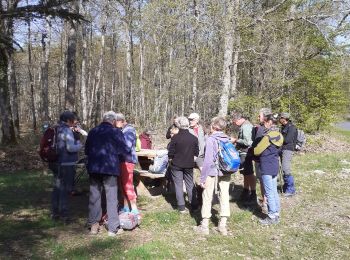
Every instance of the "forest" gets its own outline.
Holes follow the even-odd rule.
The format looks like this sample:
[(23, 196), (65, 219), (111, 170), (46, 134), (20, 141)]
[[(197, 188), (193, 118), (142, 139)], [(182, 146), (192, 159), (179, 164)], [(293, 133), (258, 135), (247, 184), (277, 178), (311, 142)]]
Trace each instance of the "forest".
[(187, 115), (195, 110), (205, 121), (218, 114), (225, 116), (235, 109), (255, 118), (259, 108), (266, 106), (276, 111), (286, 111), (291, 113), (296, 124), (309, 132), (319, 131), (348, 112), (350, 87), (349, 60), (350, 1), (344, 0), (139, 0), (0, 0), (0, 82), (1, 140), (2, 144), (16, 143), (24, 126), (38, 132), (44, 122), (55, 122), (62, 111), (69, 109), (77, 112), (83, 125), (89, 128), (98, 123), (105, 111), (112, 110), (124, 113), (128, 119), (138, 126), (161, 126), (167, 124), (174, 114)]

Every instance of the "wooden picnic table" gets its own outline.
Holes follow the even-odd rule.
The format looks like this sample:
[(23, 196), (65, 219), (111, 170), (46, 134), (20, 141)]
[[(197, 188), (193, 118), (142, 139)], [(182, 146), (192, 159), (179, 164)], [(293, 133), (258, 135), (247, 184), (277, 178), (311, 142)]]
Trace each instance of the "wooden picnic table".
[[(136, 189), (138, 195), (143, 195), (149, 197), (153, 197), (156, 195), (160, 195), (164, 190), (166, 186), (166, 182), (165, 173), (161, 174), (153, 173), (148, 171), (149, 165), (153, 163), (154, 158), (156, 157), (159, 150), (153, 149), (142, 149), (136, 153), (140, 162), (135, 167), (134, 172), (134, 176), (136, 183)], [(148, 188), (146, 187), (145, 183), (150, 180), (154, 180), (159, 178), (161, 183), (159, 187)], [(146, 158), (146, 164), (143, 163)]]

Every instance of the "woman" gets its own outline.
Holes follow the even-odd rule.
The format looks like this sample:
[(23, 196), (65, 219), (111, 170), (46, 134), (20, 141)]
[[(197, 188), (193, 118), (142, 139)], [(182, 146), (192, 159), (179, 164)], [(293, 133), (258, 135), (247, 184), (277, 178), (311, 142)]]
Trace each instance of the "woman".
[(283, 137), (278, 128), (277, 125), (278, 116), (276, 114), (267, 116), (265, 123), (265, 128), (267, 129), (267, 133), (265, 135), (257, 145), (254, 149), (254, 155), (259, 156), (260, 162), (260, 169), (261, 177), (265, 193), (267, 199), (268, 215), (265, 219), (261, 219), (260, 222), (261, 224), (266, 225), (276, 224), (279, 222), (280, 210), (280, 201), (277, 189), (277, 183), (279, 167), (279, 154), (281, 147), (283, 144)]
[(189, 125), (189, 120), (185, 117), (178, 117), (176, 121), (176, 125), (179, 129), (178, 133), (171, 138), (171, 141), (168, 146), (168, 156), (171, 161), (171, 173), (172, 179), (175, 185), (175, 189), (178, 209), (180, 213), (186, 213), (185, 204), (183, 189), (183, 181), (185, 181), (186, 190), (188, 195), (188, 199), (193, 211), (198, 207), (196, 192), (194, 188), (193, 175), (193, 168), (195, 165), (195, 159), (198, 155), (199, 151), (198, 144), (198, 139), (188, 131)]
[(203, 203), (201, 211), (202, 219), (201, 224), (193, 229), (198, 233), (209, 235), (209, 220), (211, 216), (212, 202), (214, 190), (217, 192), (217, 186), (220, 190), (220, 221), (218, 227), (218, 231), (226, 237), (227, 233), (226, 223), (227, 225), (227, 219), (230, 215), (229, 194), (229, 190), (231, 175), (229, 174), (224, 174), (220, 171), (216, 162), (218, 158), (218, 141), (226, 142), (230, 141), (229, 137), (223, 132), (227, 124), (223, 117), (214, 117), (211, 122), (211, 135), (208, 137), (205, 145), (206, 147), (203, 166), (201, 173), (200, 182), (203, 189), (202, 197)]

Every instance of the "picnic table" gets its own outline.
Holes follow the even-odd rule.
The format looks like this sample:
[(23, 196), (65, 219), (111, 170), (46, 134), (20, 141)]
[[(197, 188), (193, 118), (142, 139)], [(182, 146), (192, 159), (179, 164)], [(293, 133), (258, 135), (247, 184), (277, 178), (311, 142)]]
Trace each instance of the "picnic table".
[[(156, 157), (159, 150), (153, 149), (141, 149), (140, 151), (136, 152), (139, 162), (135, 167), (134, 172), (134, 177), (136, 184), (136, 189), (138, 194), (150, 197), (154, 197), (156, 195), (160, 195), (164, 190), (166, 186), (166, 182), (165, 173), (161, 174), (149, 172), (149, 167), (153, 162), (154, 158)], [(160, 185), (155, 187), (149, 188), (146, 187), (146, 182), (152, 180), (156, 179), (160, 179)]]

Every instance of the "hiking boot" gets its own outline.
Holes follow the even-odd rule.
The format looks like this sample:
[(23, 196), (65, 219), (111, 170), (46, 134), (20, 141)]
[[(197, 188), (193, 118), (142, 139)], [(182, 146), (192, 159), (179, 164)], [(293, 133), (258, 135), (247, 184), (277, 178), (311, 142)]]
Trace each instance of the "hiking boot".
[(249, 199), (249, 191), (244, 189), (241, 194), (239, 198), (239, 201), (244, 202), (248, 201)]
[(228, 235), (228, 232), (226, 226), (220, 225), (219, 225), (217, 229), (220, 234), (221, 232), (221, 235), (226, 236)]
[(187, 214), (189, 211), (186, 209), (182, 209), (180, 210), (181, 209), (178, 210), (180, 214)]
[(93, 224), (90, 229), (90, 233), (88, 234), (93, 235), (97, 235), (99, 233), (100, 227), (99, 223), (98, 222), (94, 224)]
[(123, 229), (119, 229), (115, 232), (108, 231), (108, 236), (111, 237), (115, 237), (122, 234), (123, 232), (124, 234), (124, 230)]
[(285, 197), (291, 197), (295, 195), (295, 193), (286, 192), (282, 195)]
[(246, 201), (245, 200), (245, 204), (250, 206), (258, 204), (257, 203), (257, 198), (256, 194), (250, 194), (250, 195)]
[(265, 219), (261, 219), (259, 220), (260, 224), (265, 225), (269, 225), (278, 224), (279, 222), (279, 218), (277, 217), (273, 218), (267, 217)]
[(207, 226), (203, 226), (202, 224), (198, 226), (196, 226), (193, 228), (196, 233), (205, 235), (209, 235), (209, 227)]

